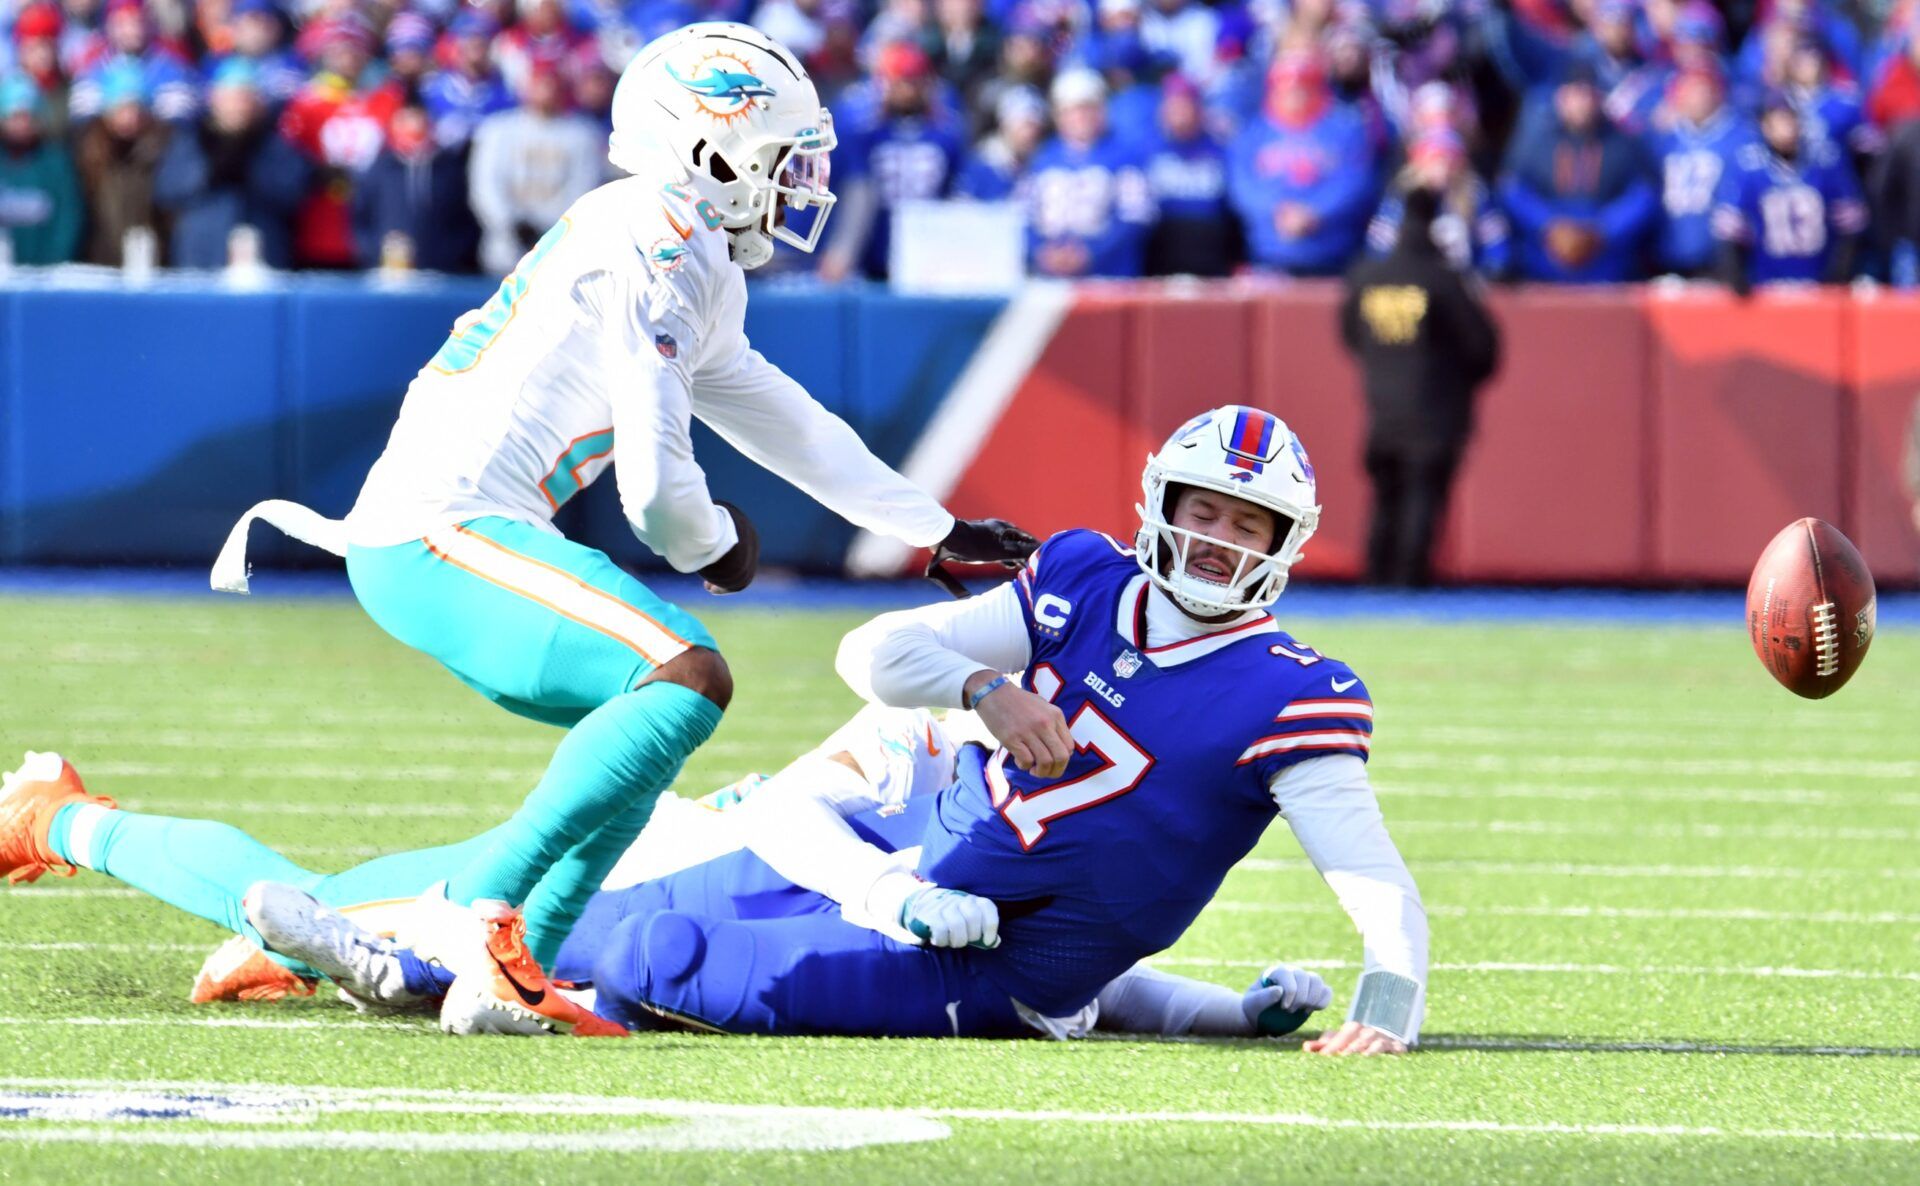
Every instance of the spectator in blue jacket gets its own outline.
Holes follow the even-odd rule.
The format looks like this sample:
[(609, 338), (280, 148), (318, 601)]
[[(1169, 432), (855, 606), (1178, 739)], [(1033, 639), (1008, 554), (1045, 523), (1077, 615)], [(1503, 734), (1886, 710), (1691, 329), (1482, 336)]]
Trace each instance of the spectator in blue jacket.
[(1245, 127), (1229, 148), (1228, 194), (1245, 227), (1251, 261), (1260, 266), (1306, 276), (1338, 276), (1360, 248), (1377, 193), (1377, 165), (1366, 126), (1351, 108), (1332, 102), (1320, 60), (1312, 54), (1288, 53), (1276, 61), (1271, 74), (1266, 114)]
[(1831, 141), (1806, 139), (1789, 95), (1774, 90), (1763, 100), (1759, 141), (1742, 146), (1721, 183), (1712, 214), (1713, 232), (1722, 245), (1721, 275), (1731, 288), (1744, 295), (1752, 286), (1779, 282), (1842, 283), (1850, 278), (1859, 237), (1866, 227), (1867, 212), (1853, 167)]
[(1031, 164), (1027, 184), (1029, 267), (1035, 274), (1057, 277), (1142, 275), (1146, 240), (1156, 213), (1138, 153), (1109, 130), (1105, 107), (1107, 88), (1097, 73), (1085, 68), (1065, 71), (1053, 83), (1051, 97), (1058, 134), (1039, 150)]
[(1657, 199), (1647, 176), (1641, 149), (1604, 120), (1592, 70), (1576, 64), (1551, 96), (1551, 111), (1543, 118), (1523, 119), (1508, 153), (1500, 197), (1513, 225), (1519, 274), (1526, 279), (1570, 283), (1618, 282), (1639, 276), (1642, 243), (1657, 213)]
[(1809, 140), (1828, 140), (1846, 154), (1872, 154), (1885, 146), (1884, 132), (1865, 119), (1864, 100), (1859, 87), (1853, 81), (1834, 77), (1826, 48), (1816, 34), (1801, 35), (1788, 58), (1784, 73), (1784, 89), (1800, 115), (1802, 135)]
[(856, 272), (876, 281), (887, 279), (894, 215), (903, 202), (945, 198), (951, 192), (963, 153), (963, 131), (956, 118), (933, 102), (938, 79), (930, 56), (916, 43), (902, 41), (883, 46), (875, 60), (875, 75), (881, 86), (880, 104), (857, 116), (841, 134), (835, 172), (846, 174), (828, 248), (820, 261), (819, 274), (824, 281), (837, 282)]
[(1709, 223), (1714, 197), (1739, 148), (1755, 138), (1751, 126), (1724, 101), (1724, 76), (1711, 67), (1695, 67), (1674, 76), (1648, 142), (1661, 184), (1661, 211), (1654, 253), (1655, 268), (1659, 272), (1695, 278), (1709, 274), (1715, 262), (1716, 246)]
[(139, 0), (109, 0), (103, 23), (104, 40), (96, 57), (77, 72), (70, 98), (70, 115), (76, 125), (101, 115), (107, 105), (103, 98), (104, 81), (110, 72), (137, 72), (154, 116), (165, 121), (191, 120), (198, 107), (198, 80), (187, 63), (171, 50), (155, 42), (151, 21)]
[(464, 148), (483, 117), (515, 106), (517, 102), (493, 64), (490, 47), (499, 28), (492, 18), (480, 9), (467, 8), (454, 18), (448, 30), (451, 65), (427, 78), (421, 93), (432, 121), (435, 139), (442, 148)]
[(995, 108), (995, 131), (980, 143), (962, 167), (956, 185), (957, 195), (987, 201), (1012, 200), (1023, 183), (1029, 163), (1047, 138), (1048, 120), (1046, 100), (1034, 89), (1022, 86), (1002, 90)]
[(260, 90), (260, 74), (248, 58), (230, 57), (213, 75), (204, 116), (193, 126), (181, 128), (169, 139), (154, 180), (154, 203), (172, 214), (169, 259), (173, 266), (216, 269), (229, 263), (229, 239), (235, 227), (249, 224), (259, 233), (261, 262), (275, 268), (291, 267), (291, 220), (306, 194), (313, 169), (306, 159), (278, 133)]
[(395, 111), (388, 128), (387, 145), (354, 185), (352, 215), (355, 247), (360, 266), (370, 268), (384, 263), (442, 272), (462, 273), (475, 271), (480, 231), (469, 204), (468, 157), (465, 148), (445, 148), (435, 142), (430, 115), (422, 107), (411, 102)]
[(1204, 125), (1201, 99), (1197, 86), (1178, 73), (1164, 79), (1157, 131), (1147, 151), (1146, 175), (1159, 215), (1148, 245), (1147, 272), (1154, 275), (1226, 276), (1232, 271), (1242, 253), (1238, 222), (1227, 200), (1225, 151)]

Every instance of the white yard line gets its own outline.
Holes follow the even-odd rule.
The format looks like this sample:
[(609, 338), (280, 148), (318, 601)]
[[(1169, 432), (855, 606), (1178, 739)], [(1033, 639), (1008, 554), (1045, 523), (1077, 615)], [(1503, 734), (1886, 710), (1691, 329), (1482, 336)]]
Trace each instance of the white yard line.
[[(1920, 925), (1920, 913), (1824, 911), (1797, 912), (1739, 908), (1723, 908), (1495, 905), (1460, 906), (1428, 903), (1424, 910), (1429, 916), (1458, 918), (1501, 917), (1615, 920), (1793, 923), (1840, 925)], [(1346, 917), (1331, 899), (1319, 902), (1274, 902), (1216, 899), (1206, 910), (1228, 913), (1323, 915), (1344, 921)]]
[(194, 944), (174, 943), (103, 943), (81, 942), (29, 942), (8, 944), (7, 950), (36, 953), (89, 952), (118, 953), (171, 953), (188, 952), (211, 953), (214, 945), (207, 943)]
[(295, 733), (224, 729), (155, 729), (135, 727), (123, 730), (58, 730), (60, 745), (82, 753), (85, 746), (136, 750), (187, 750), (195, 753), (295, 749), (354, 755), (361, 759), (384, 753), (409, 756), (457, 747), (461, 752), (540, 759), (552, 754), (558, 735), (520, 739), (485, 735), (479, 727), (407, 737), (405, 744), (368, 745), (365, 738), (319, 732)]
[(1920, 839), (1920, 830), (1905, 828), (1835, 827), (1788, 824), (1622, 824), (1599, 821), (1486, 819), (1413, 819), (1396, 817), (1389, 822), (1391, 832), (1438, 832), (1528, 835), (1579, 836), (1601, 835), (1659, 839), (1751, 839), (1822, 842), (1910, 842)]
[(1726, 1055), (1773, 1055), (1847, 1057), (1920, 1057), (1920, 1048), (1856, 1046), (1806, 1046), (1676, 1041), (1513, 1037), (1479, 1037), (1467, 1035), (1423, 1036), (1420, 1045), (1425, 1050), (1480, 1050), (1506, 1052), (1647, 1053)]
[[(1764, 966), (1676, 965), (1629, 965), (1486, 961), (1430, 964), (1432, 971), (1474, 973), (1616, 976), (1703, 976), (1772, 979), (1832, 979), (1856, 981), (1920, 983), (1920, 972), (1884, 972), (1856, 969), (1824, 969)], [(1146, 961), (1154, 966), (1233, 969), (1267, 967), (1272, 958), (1252, 960), (1203, 958), (1154, 957)], [(1314, 970), (1359, 970), (1363, 964), (1346, 960), (1289, 959), (1290, 966)]]
[(225, 800), (133, 797), (122, 800), (122, 806), (134, 811), (166, 815), (183, 815), (200, 818), (225, 814), (315, 816), (331, 817), (452, 818), (493, 817), (504, 819), (516, 809), (519, 803), (378, 803), (296, 802), (265, 798), (254, 800)]
[(1547, 785), (1510, 782), (1459, 783), (1398, 782), (1389, 759), (1380, 759), (1382, 781), (1375, 787), (1385, 799), (1418, 798), (1458, 799), (1479, 802), (1492, 799), (1509, 799), (1588, 802), (1705, 802), (1780, 805), (1833, 805), (1845, 807), (1920, 807), (1920, 794), (1887, 791), (1877, 788), (1855, 791), (1802, 788), (1761, 788), (1713, 785), (1623, 786), (1572, 784)]
[(1725, 775), (1771, 777), (1783, 775), (1827, 775), (1853, 780), (1896, 780), (1910, 784), (1920, 779), (1920, 762), (1859, 759), (1827, 760), (1788, 757), (1748, 758), (1661, 758), (1614, 755), (1573, 756), (1547, 755), (1462, 754), (1382, 745), (1377, 756), (1383, 768), (1406, 767), (1488, 772), (1642, 774), (1668, 778), (1681, 775)]
[[(119, 1098), (135, 1105), (220, 1095), (236, 1107), (309, 1108), (316, 1112), (493, 1116), (510, 1115), (644, 1116), (694, 1123), (695, 1143), (662, 1144), (690, 1131), (686, 1123), (620, 1133), (382, 1132), (276, 1128), (171, 1130), (149, 1120), (126, 1126), (0, 1127), (0, 1140), (240, 1148), (339, 1148), (433, 1152), (494, 1152), (533, 1149), (550, 1152), (600, 1152), (642, 1149), (768, 1147), (809, 1134), (863, 1138), (858, 1141), (940, 1139), (946, 1121), (1127, 1127), (1184, 1125), (1601, 1137), (1724, 1138), (1833, 1142), (1920, 1143), (1920, 1132), (1840, 1129), (1744, 1128), (1714, 1126), (1503, 1122), (1473, 1119), (1388, 1120), (1276, 1112), (1044, 1110), (952, 1107), (854, 1108), (723, 1103), (572, 1094), (514, 1095), (459, 1091), (337, 1088), (288, 1084), (239, 1084), (7, 1079), (0, 1086), (22, 1090), (8, 1102), (26, 1101), (28, 1092), (46, 1095), (52, 1107), (110, 1106)], [(777, 1145), (781, 1147), (852, 1147), (848, 1144)]]
[[(1661, 878), (1761, 880), (1836, 880), (1843, 879), (1920, 880), (1920, 867), (1843, 869), (1839, 868), (1812, 869), (1791, 867), (1654, 864), (1643, 865), (1559, 862), (1496, 861), (1464, 859), (1415, 860), (1409, 864), (1420, 874), (1447, 872), (1493, 875), (1517, 875), (1543, 877), (1604, 877), (1616, 879), (1650, 879)], [(1312, 871), (1313, 865), (1304, 858), (1245, 858), (1233, 868), (1253, 872)]]

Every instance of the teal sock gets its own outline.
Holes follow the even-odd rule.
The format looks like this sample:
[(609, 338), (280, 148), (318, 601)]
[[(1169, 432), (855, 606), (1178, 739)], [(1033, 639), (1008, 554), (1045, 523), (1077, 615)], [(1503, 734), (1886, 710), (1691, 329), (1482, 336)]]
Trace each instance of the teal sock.
[(720, 709), (700, 694), (677, 684), (657, 680), (614, 698), (585, 716), (562, 740), (543, 778), (513, 817), (492, 833), (489, 842), (470, 864), (448, 880), (448, 898), (459, 904), (488, 898), (524, 905), (537, 884), (571, 854), (562, 877), (542, 896), (542, 936), (564, 935), (620, 853), (584, 843), (618, 819), (636, 834), (658, 796), (677, 773), (685, 758), (712, 734), (722, 716)]
[[(552, 968), (566, 938), (607, 875), (646, 825), (659, 801), (656, 794), (634, 804), (566, 854), (539, 881), (525, 902), (523, 913), (529, 950), (543, 967)], [(678, 774), (679, 764), (660, 785), (669, 786)]]
[(71, 804), (58, 811), (49, 834), (49, 847), (64, 859), (118, 879), (165, 902), (260, 942), (241, 905), (246, 890), (256, 881), (271, 880), (311, 889), (320, 879), (238, 829), (220, 822), (136, 814), (118, 809), (102, 812), (87, 839), (85, 852), (74, 853), (74, 820), (89, 804)]
[(389, 854), (368, 861), (337, 874), (324, 877), (310, 891), (322, 903), (335, 908), (387, 900), (417, 897), (436, 882), (447, 880), (474, 860), (494, 839), (496, 828), (456, 844)]

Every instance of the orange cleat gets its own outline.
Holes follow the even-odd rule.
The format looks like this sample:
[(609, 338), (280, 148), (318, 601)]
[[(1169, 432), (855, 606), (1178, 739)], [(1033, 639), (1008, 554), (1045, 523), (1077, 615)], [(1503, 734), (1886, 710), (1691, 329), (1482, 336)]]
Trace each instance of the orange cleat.
[(290, 996), (309, 997), (315, 994), (317, 981), (300, 976), (270, 958), (260, 947), (244, 936), (235, 935), (208, 956), (196, 977), (190, 995), (190, 1002), (197, 1004), (232, 1001), (277, 1001)]
[(626, 1037), (629, 1031), (619, 1024), (597, 1016), (564, 995), (560, 985), (550, 981), (524, 944), (524, 921), (519, 910), (501, 902), (475, 902), (472, 908), (486, 930), (485, 959), (472, 967), (456, 969), (457, 978), (442, 1007), (440, 1028), (449, 1033), (461, 1035), (496, 1033), (523, 1035), (559, 1034), (580, 1037)]
[(28, 752), (19, 769), (0, 778), (0, 871), (9, 883), (31, 883), (49, 871), (70, 877), (76, 872), (75, 866), (52, 852), (47, 839), (59, 809), (73, 803), (94, 803), (111, 809), (118, 806), (112, 799), (88, 794), (74, 768), (57, 754)]

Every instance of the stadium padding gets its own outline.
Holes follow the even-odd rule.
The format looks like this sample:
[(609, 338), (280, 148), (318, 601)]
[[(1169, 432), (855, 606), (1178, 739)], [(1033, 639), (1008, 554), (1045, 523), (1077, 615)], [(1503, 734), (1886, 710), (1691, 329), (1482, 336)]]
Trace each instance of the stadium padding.
[[(234, 291), (214, 279), (178, 277), (149, 288), (55, 289), (30, 285), (0, 290), (0, 342), (8, 365), (0, 369), (0, 564), (115, 563), (208, 564), (235, 518), (258, 498), (294, 498), (330, 515), (344, 514), (387, 437), (408, 383), (457, 316), (483, 302), (495, 285), (472, 279), (421, 278), (401, 285), (330, 278), (284, 278), (261, 292)], [(883, 458), (900, 461), (1005, 302), (997, 299), (908, 299), (873, 290), (765, 290), (754, 295), (747, 328), (757, 348), (799, 378), (828, 407), (849, 420)], [(760, 524), (764, 563), (830, 569), (844, 552), (853, 528), (696, 426), (696, 447), (716, 495), (741, 503)], [(631, 564), (659, 568), (623, 523), (612, 482), (601, 482), (567, 511), (567, 525)], [(326, 563), (320, 553), (257, 531), (255, 559)]]
[(1846, 296), (1818, 291), (1780, 294), (1737, 308), (1723, 295), (1650, 296), (1647, 304), (1653, 360), (1655, 478), (1654, 575), (1676, 579), (1744, 580), (1768, 540), (1794, 518), (1811, 515), (1846, 527), (1842, 490), (1842, 438), (1846, 404), (1842, 385)]
[(1852, 307), (1853, 409), (1848, 458), (1850, 536), (1882, 579), (1920, 580), (1920, 534), (1916, 534), (1911, 517), (1912, 496), (1903, 483), (1904, 452), (1913, 419), (1920, 409), (1920, 296), (1885, 293), (1876, 299), (1856, 301)]
[(1647, 325), (1637, 306), (1596, 290), (1533, 290), (1524, 294), (1496, 293), (1492, 304), (1504, 332), (1504, 366), (1477, 400), (1476, 429), (1460, 473), (1439, 571), (1446, 576), (1484, 579), (1606, 581), (1649, 570), (1653, 500)]
[[(1920, 578), (1920, 548), (1899, 474), (1907, 426), (1920, 391), (1920, 298), (1835, 291), (1764, 293), (1744, 302), (1714, 290), (1531, 289), (1496, 291), (1506, 363), (1483, 397), (1439, 561), (1454, 580), (1742, 582), (1761, 546), (1781, 524), (1808, 513), (1833, 520), (1858, 543), (1883, 581)], [(329, 278), (293, 278), (258, 293), (172, 278), (146, 289), (9, 286), (0, 296), (0, 563), (206, 563), (235, 514), (259, 497), (295, 497), (333, 515), (345, 512), (417, 365), (455, 316), (485, 297), (485, 282), (428, 280), (391, 287)], [(1301, 575), (1335, 579), (1359, 572), (1368, 507), (1360, 378), (1336, 338), (1337, 283), (1089, 284), (980, 442), (976, 462), (946, 499), (958, 513), (1012, 516), (1043, 533), (1082, 523), (1130, 536), (1140, 460), (1185, 415), (1225, 402), (1250, 402), (1282, 414), (1309, 443), (1326, 513)], [(1005, 306), (1004, 301), (901, 298), (877, 289), (760, 288), (748, 313), (754, 343), (852, 424), (887, 461), (903, 460)], [(760, 524), (766, 564), (836, 569), (852, 532), (845, 523), (698, 428), (698, 451), (716, 494), (740, 502)], [(610, 482), (570, 505), (562, 525), (639, 567), (660, 567), (627, 532)], [(318, 562), (321, 557), (261, 534), (262, 558)]]

